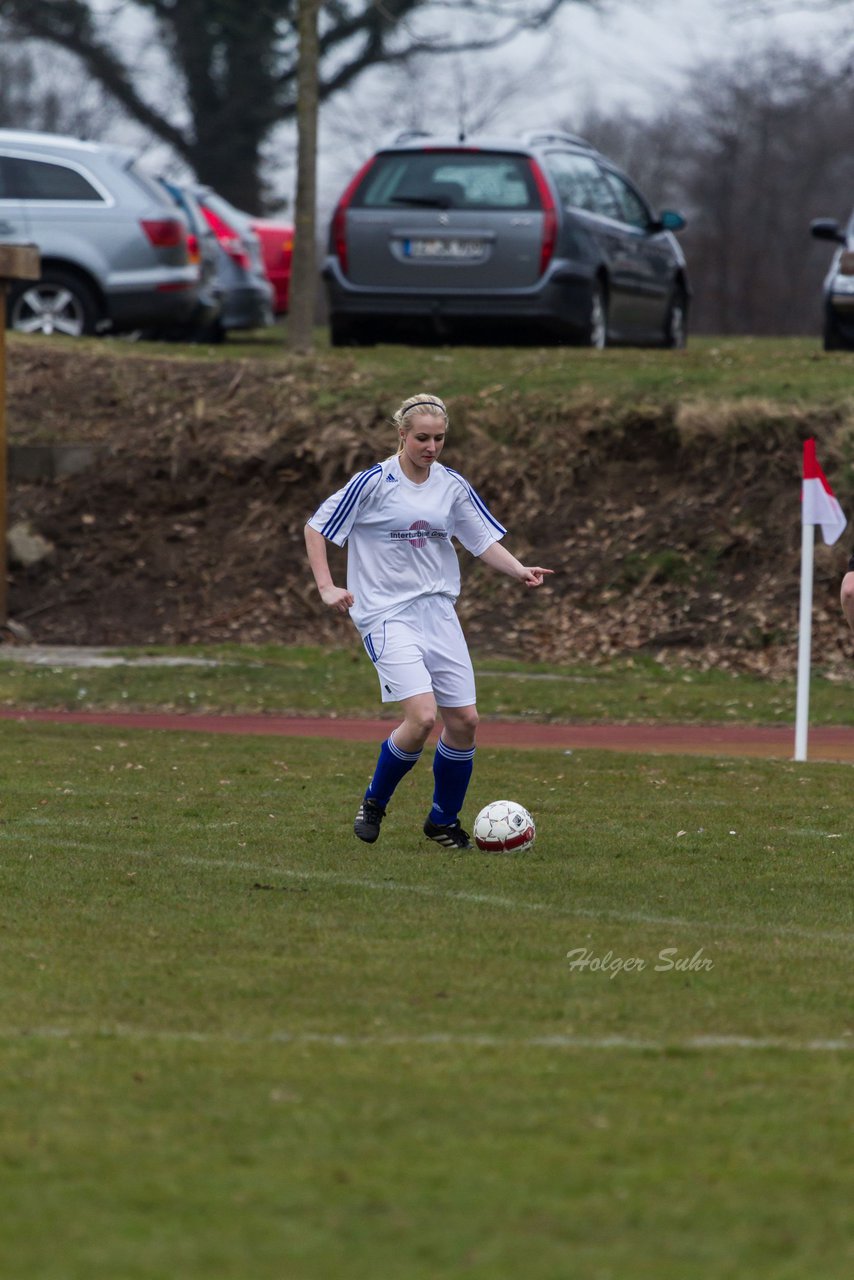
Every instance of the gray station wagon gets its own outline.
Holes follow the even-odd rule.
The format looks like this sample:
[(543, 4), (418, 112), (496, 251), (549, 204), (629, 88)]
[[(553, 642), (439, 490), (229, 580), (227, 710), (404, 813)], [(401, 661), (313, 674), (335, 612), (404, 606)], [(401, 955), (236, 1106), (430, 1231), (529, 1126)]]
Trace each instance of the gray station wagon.
[(135, 153), (126, 149), (47, 134), (0, 130), (0, 241), (34, 243), (40, 251), (42, 273), (40, 281), (13, 285), (8, 297), (8, 326), (23, 332), (60, 333), (73, 336), (108, 331), (129, 331), (189, 322), (197, 306), (199, 271), (189, 252), (187, 221), (158, 183), (139, 170)]
[(460, 142), (423, 135), (405, 135), (373, 156), (348, 185), (332, 217), (325, 271), (333, 345), (431, 335), (444, 340), (458, 336), (477, 341), (503, 333), (516, 342), (551, 338), (602, 347), (613, 342), (684, 347), (690, 292), (684, 256), (673, 234), (686, 224), (682, 215), (672, 211), (654, 213), (628, 177), (583, 139), (563, 133), (539, 132), (518, 141), (483, 138)]

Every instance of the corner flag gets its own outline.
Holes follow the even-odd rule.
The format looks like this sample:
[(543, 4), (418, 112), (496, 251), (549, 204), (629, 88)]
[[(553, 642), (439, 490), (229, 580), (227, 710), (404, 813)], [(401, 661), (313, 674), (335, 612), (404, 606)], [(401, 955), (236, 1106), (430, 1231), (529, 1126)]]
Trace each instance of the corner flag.
[(802, 508), (802, 542), (795, 745), (794, 760), (805, 761), (807, 757), (807, 742), (813, 585), (814, 526), (821, 526), (824, 544), (833, 545), (845, 529), (847, 520), (816, 458), (815, 440), (811, 438), (804, 442), (803, 451)]
[(802, 512), (802, 524), (807, 525), (821, 525), (823, 539), (826, 545), (833, 545), (845, 529), (847, 521), (816, 457), (815, 440), (811, 438), (804, 442), (803, 451)]

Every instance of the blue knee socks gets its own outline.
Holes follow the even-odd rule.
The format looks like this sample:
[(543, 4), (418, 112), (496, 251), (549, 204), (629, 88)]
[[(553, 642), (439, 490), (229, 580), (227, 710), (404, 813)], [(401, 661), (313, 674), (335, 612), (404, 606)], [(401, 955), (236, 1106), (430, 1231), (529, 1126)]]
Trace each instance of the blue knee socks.
[(434, 785), (433, 806), (429, 815), (429, 821), (435, 824), (450, 825), (456, 820), (462, 807), (473, 769), (474, 747), (466, 750), (460, 750), (447, 746), (440, 736), (433, 761)]
[(365, 796), (375, 800), (385, 808), (398, 784), (406, 773), (415, 765), (421, 754), (420, 750), (414, 753), (401, 751), (395, 744), (392, 734), (381, 746), (373, 777)]

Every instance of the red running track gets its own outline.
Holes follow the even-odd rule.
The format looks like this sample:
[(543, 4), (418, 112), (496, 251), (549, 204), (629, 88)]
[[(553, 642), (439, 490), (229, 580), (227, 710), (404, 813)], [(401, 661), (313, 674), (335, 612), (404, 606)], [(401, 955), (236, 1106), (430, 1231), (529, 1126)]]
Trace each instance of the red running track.
[[(794, 752), (794, 726), (678, 725), (652, 724), (564, 724), (481, 720), (478, 731), (479, 746), (575, 750), (592, 749), (652, 753), (747, 756), (792, 759)], [(380, 741), (387, 735), (395, 720), (305, 717), (264, 714), (189, 714), (154, 712), (98, 712), (0, 709), (0, 719), (31, 722), (102, 725), (131, 730), (164, 730), (214, 734), (224, 733), (275, 736), (321, 737), (347, 741)], [(809, 733), (808, 760), (854, 762), (854, 728), (837, 726), (816, 728)]]

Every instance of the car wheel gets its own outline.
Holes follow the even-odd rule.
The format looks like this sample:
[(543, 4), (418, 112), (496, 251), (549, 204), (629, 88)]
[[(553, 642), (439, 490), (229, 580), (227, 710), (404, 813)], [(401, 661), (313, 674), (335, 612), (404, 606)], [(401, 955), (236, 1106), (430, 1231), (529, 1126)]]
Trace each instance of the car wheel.
[(686, 346), (687, 338), (687, 299), (683, 289), (679, 287), (674, 291), (669, 304), (665, 322), (664, 345), (671, 349), (682, 349)]
[(333, 315), (330, 319), (330, 342), (333, 347), (339, 347), (355, 345), (355, 340), (352, 327), (349, 321)]
[(852, 349), (851, 344), (844, 339), (840, 333), (833, 314), (829, 307), (825, 311), (825, 316), (823, 334), (823, 346), (825, 351), (848, 350)]
[(197, 324), (191, 332), (190, 339), (193, 343), (202, 344), (218, 345), (224, 343), (227, 337), (227, 331), (218, 317), (217, 318), (204, 324)]
[(591, 294), (586, 344), (594, 349), (604, 349), (608, 343), (608, 322), (607, 301), (604, 288), (601, 282), (597, 280), (593, 286)]
[(8, 326), (13, 330), (25, 333), (57, 334), (76, 337), (95, 333), (100, 317), (100, 309), (92, 290), (82, 279), (71, 273), (58, 270), (46, 270), (38, 282), (15, 286), (10, 292)]
[(330, 343), (333, 347), (356, 346), (372, 346), (376, 344), (377, 336), (375, 328), (370, 326), (368, 322), (361, 320), (354, 324), (353, 320), (333, 315), (330, 319)]

